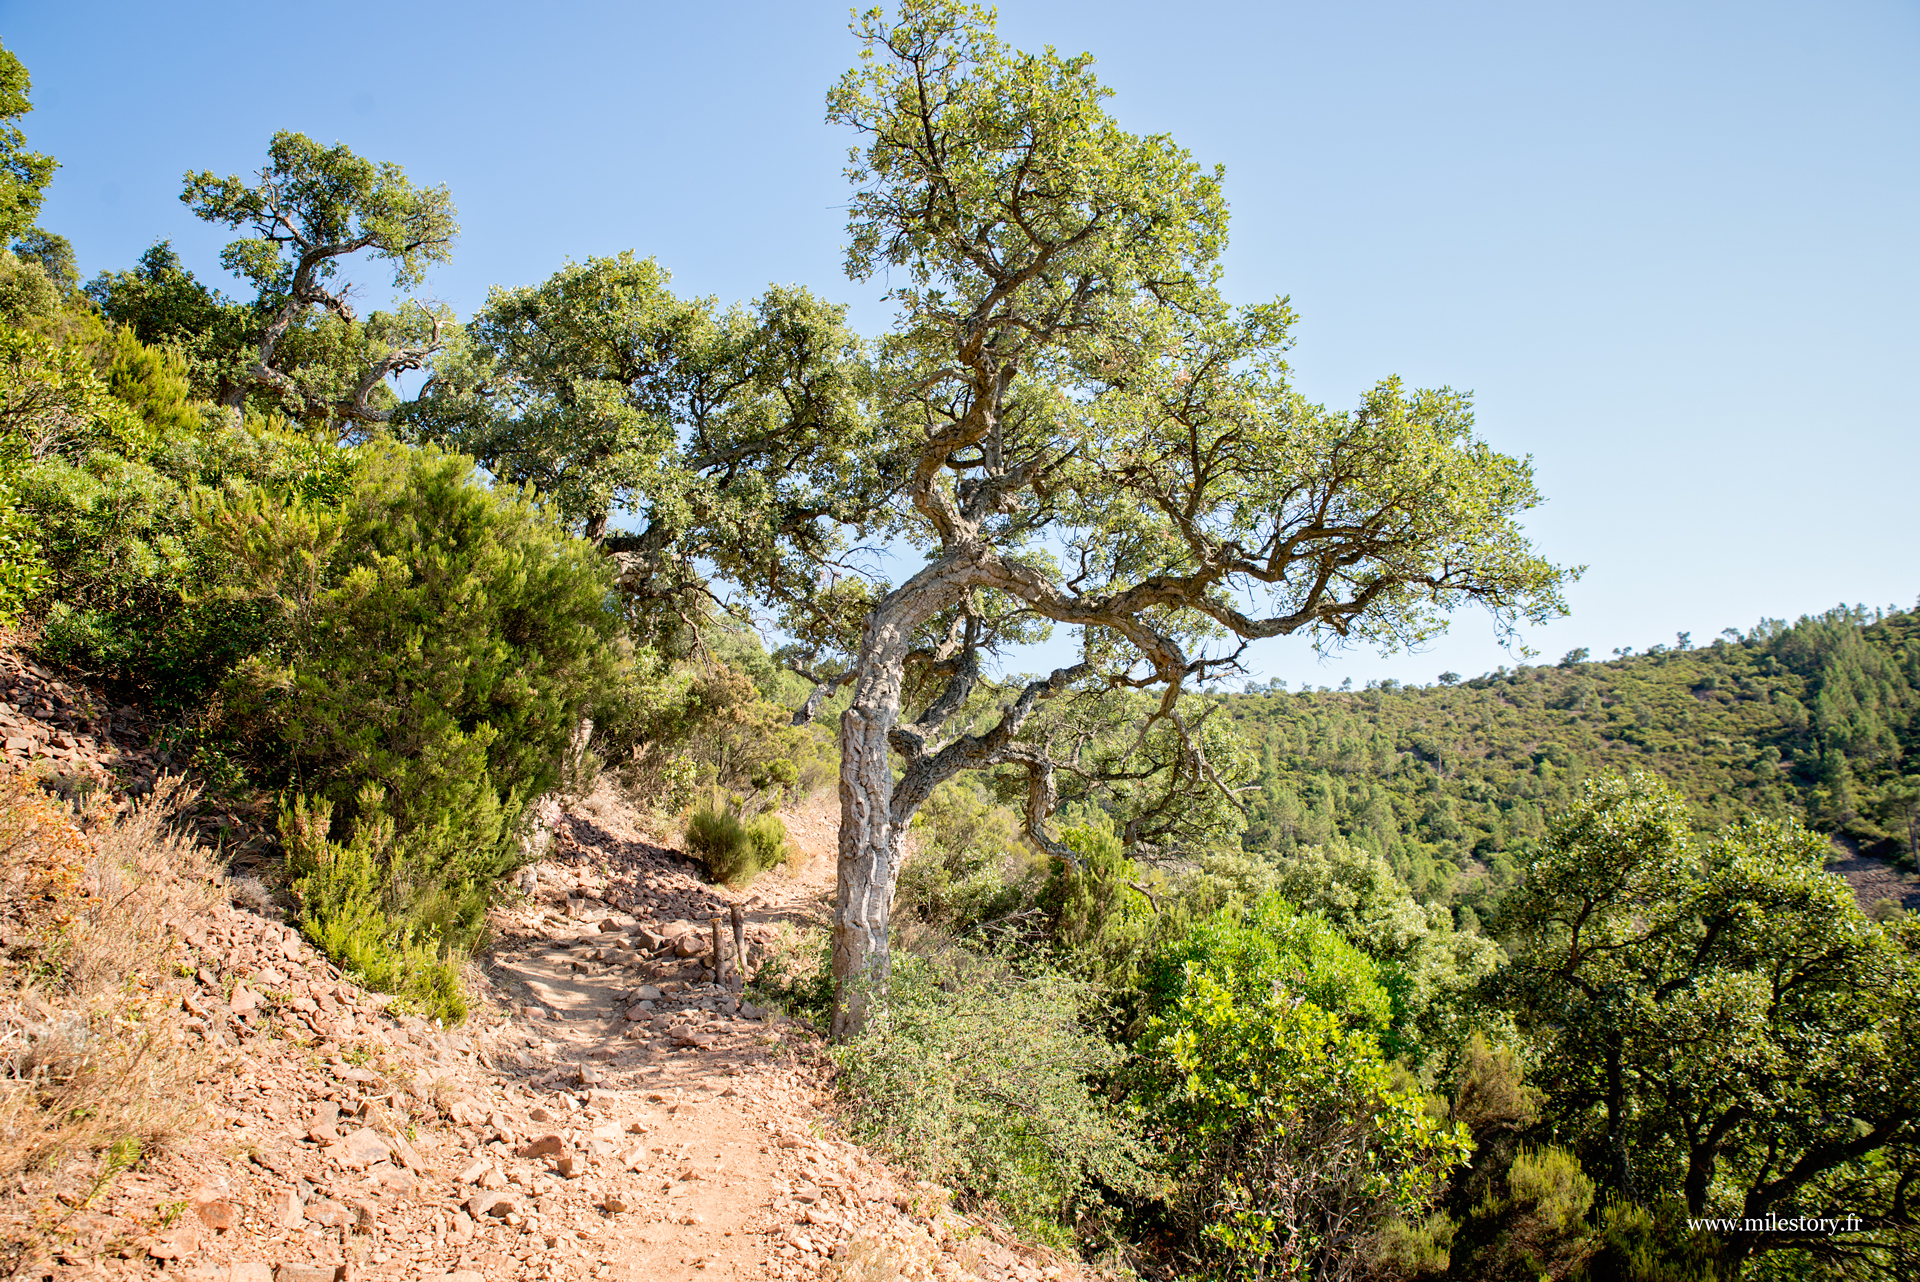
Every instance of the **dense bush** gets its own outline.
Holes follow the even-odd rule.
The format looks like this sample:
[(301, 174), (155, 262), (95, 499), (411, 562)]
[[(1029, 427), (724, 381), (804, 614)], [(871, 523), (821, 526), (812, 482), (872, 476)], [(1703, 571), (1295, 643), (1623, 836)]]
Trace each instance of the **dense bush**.
[(395, 846), (392, 823), (382, 812), (382, 798), (373, 790), (360, 798), (359, 817), (352, 840), (345, 845), (331, 840), (332, 803), (297, 796), (281, 819), (301, 928), (315, 943), (368, 986), (393, 993), (426, 1016), (456, 1022), (465, 1017), (466, 1004), (454, 959), (444, 947), (433, 904), (451, 907), (440, 869), (412, 866), (417, 862)]
[(1150, 956), (1146, 972), (1148, 1012), (1135, 1098), (1151, 1120), (1153, 1138), (1174, 1181), (1173, 1210), (1191, 1254), (1203, 1264), (1236, 1277), (1356, 1277), (1374, 1250), (1374, 1234), (1396, 1217), (1418, 1221), (1445, 1188), (1445, 1177), (1469, 1152), (1465, 1130), (1433, 1119), (1419, 1093), (1398, 1089), (1377, 1037), (1390, 1021), (1391, 1003), (1374, 964), (1321, 918), (1303, 915), (1275, 895), (1245, 909), (1224, 909)]
[(784, 797), (804, 794), (822, 785), (832, 772), (813, 734), (791, 725), (791, 711), (767, 698), (750, 675), (718, 659), (667, 664), (655, 656), (649, 668), (624, 685), (599, 729), (609, 759), (635, 797), (661, 811), (679, 811), (705, 787), (758, 795), (763, 803), (776, 804)]
[(1123, 1054), (1089, 1027), (1082, 1014), (1095, 996), (1083, 982), (1049, 970), (1023, 973), (999, 961), (954, 949), (932, 956), (898, 955), (884, 1011), (862, 1037), (836, 1050), (855, 1135), (923, 1177), (953, 1187), (971, 1204), (993, 1208), (1030, 1231), (1058, 1242), (1066, 1225), (1084, 1238), (1099, 1236), (1107, 1224), (1101, 1189), (1143, 1196), (1151, 1187), (1138, 1138), (1119, 1111), (1091, 1085), (1118, 1068)]
[[(208, 518), (234, 568), (235, 595), (267, 605), (277, 618), (276, 643), (241, 661), (227, 687), (230, 721), (281, 757), (292, 783), (348, 825), (342, 885), (355, 889), (368, 863), (389, 939), (456, 950), (472, 942), (483, 922), (490, 886), (520, 858), (517, 827), (525, 803), (555, 784), (574, 731), (615, 682), (621, 657), (605, 562), (520, 493), (479, 487), (465, 458), (377, 443), (358, 450), (352, 488), (337, 508), (263, 490), (216, 506)], [(308, 931), (318, 941), (379, 938), (360, 890), (337, 894), (308, 891)], [(289, 812), (288, 838), (319, 850), (322, 838), (302, 836), (298, 808)]]
[(1141, 870), (1125, 856), (1119, 839), (1108, 825), (1067, 827), (1060, 840), (1080, 858), (1077, 865), (1056, 857), (1050, 877), (1038, 900), (1050, 918), (1053, 941), (1071, 968), (1116, 991), (1133, 987), (1152, 917), (1150, 900), (1136, 885)]
[(761, 872), (782, 863), (789, 853), (784, 822), (776, 815), (769, 813), (744, 818), (736, 798), (715, 791), (688, 813), (685, 830), (685, 848), (704, 864), (711, 880), (742, 888)]
[(1038, 863), (1023, 844), (1015, 815), (959, 781), (939, 785), (915, 814), (911, 824), (909, 854), (900, 873), (896, 896), (897, 911), (958, 936), (996, 925), (1026, 906), (1035, 888), (1025, 885), (1032, 866)]

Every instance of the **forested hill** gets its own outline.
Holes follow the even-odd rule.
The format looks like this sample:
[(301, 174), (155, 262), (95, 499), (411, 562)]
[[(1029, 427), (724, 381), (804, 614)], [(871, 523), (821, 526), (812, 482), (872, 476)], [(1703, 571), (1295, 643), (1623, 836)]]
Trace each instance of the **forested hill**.
[(1912, 864), (1920, 798), (1920, 611), (1881, 612), (1845, 607), (1792, 624), (1767, 619), (1744, 636), (1731, 629), (1707, 647), (1679, 643), (1596, 663), (1577, 650), (1554, 666), (1526, 666), (1423, 688), (1383, 682), (1358, 691), (1254, 689), (1228, 697), (1229, 711), (1260, 756), (1260, 788), (1251, 805), (1247, 847), (1282, 852), (1337, 836), (1384, 853), (1421, 897), (1456, 904), (1462, 918), (1483, 915), (1587, 776), (1646, 768), (1663, 776), (1683, 792), (1702, 827), (1716, 826), (1747, 812), (1796, 816), (1820, 830), (1844, 835), (1868, 853)]

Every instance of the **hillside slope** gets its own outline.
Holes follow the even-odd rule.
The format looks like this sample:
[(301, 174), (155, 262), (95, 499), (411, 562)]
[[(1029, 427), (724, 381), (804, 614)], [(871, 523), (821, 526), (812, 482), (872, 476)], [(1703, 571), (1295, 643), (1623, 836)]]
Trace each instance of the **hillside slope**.
[(1920, 907), (1920, 891), (1880, 861), (1912, 858), (1920, 789), (1920, 613), (1840, 609), (1790, 625), (1771, 620), (1703, 647), (1681, 644), (1594, 662), (1578, 651), (1556, 665), (1504, 669), (1464, 682), (1415, 688), (1384, 682), (1359, 691), (1259, 690), (1227, 696), (1229, 711), (1259, 756), (1259, 789), (1250, 808), (1247, 848), (1283, 853), (1338, 836), (1384, 853), (1418, 895), (1481, 915), (1513, 882), (1529, 850), (1588, 776), (1641, 769), (1661, 774), (1683, 793), (1703, 829), (1746, 814), (1796, 815), (1869, 859), (1859, 869)]

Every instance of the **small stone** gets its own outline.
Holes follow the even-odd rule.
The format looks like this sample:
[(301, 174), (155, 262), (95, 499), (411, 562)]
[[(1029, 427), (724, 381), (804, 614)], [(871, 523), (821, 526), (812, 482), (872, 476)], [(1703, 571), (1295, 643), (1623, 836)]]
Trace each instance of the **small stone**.
[(581, 1064), (576, 1066), (576, 1079), (581, 1086), (591, 1086), (604, 1083), (606, 1079), (604, 1075), (589, 1065)]
[(581, 1159), (573, 1155), (563, 1155), (555, 1158), (553, 1165), (555, 1172), (563, 1178), (571, 1178), (580, 1173), (584, 1167)]
[(149, 1247), (148, 1255), (157, 1260), (177, 1260), (186, 1258), (196, 1252), (199, 1246), (199, 1231), (191, 1225), (184, 1225), (169, 1232), (158, 1235)]
[(304, 1214), (306, 1219), (324, 1227), (336, 1228), (346, 1226), (353, 1218), (352, 1213), (340, 1203), (325, 1199), (316, 1199), (305, 1206)]
[(597, 930), (603, 933), (611, 933), (621, 931), (622, 927), (612, 916), (604, 918), (598, 923)]
[(347, 1134), (337, 1147), (339, 1158), (349, 1167), (361, 1169), (386, 1160), (392, 1155), (391, 1147), (370, 1127), (361, 1127)]
[(260, 999), (245, 984), (237, 984), (229, 1003), (231, 1009), (235, 1015), (243, 1015), (254, 1011), (260, 1004)]
[(462, 1171), (458, 1177), (460, 1182), (470, 1184), (479, 1182), (486, 1173), (492, 1169), (492, 1163), (486, 1159), (480, 1159), (475, 1161)]
[(304, 1207), (297, 1189), (288, 1189), (274, 1196), (269, 1205), (268, 1215), (278, 1227), (289, 1228), (298, 1228), (304, 1222)]
[(503, 1219), (520, 1211), (520, 1205), (516, 1197), (508, 1194), (491, 1192), (476, 1195), (468, 1199), (464, 1205), (468, 1213), (476, 1220), (486, 1216)]
[(397, 1134), (382, 1137), (403, 1165), (416, 1172), (425, 1173), (429, 1168), (411, 1144), (403, 1137)]
[(536, 1158), (559, 1155), (564, 1151), (565, 1143), (558, 1134), (549, 1134), (534, 1139), (518, 1150), (518, 1156), (525, 1158)]
[(214, 1199), (197, 1203), (194, 1208), (196, 1214), (206, 1228), (216, 1233), (225, 1233), (230, 1231), (236, 1226), (238, 1218), (236, 1208), (229, 1202), (223, 1199)]
[(609, 1214), (619, 1214), (627, 1212), (630, 1208), (627, 1202), (614, 1195), (608, 1195), (603, 1198), (600, 1204), (602, 1209)]
[(344, 1282), (346, 1270), (344, 1265), (316, 1265), (300, 1263), (282, 1263), (275, 1269), (274, 1282)]

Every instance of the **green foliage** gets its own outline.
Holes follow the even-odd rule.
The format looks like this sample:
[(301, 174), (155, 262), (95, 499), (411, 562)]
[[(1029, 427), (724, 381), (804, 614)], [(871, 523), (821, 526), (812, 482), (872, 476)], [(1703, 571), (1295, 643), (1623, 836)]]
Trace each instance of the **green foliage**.
[(874, 1020), (864, 1036), (835, 1048), (854, 1135), (922, 1177), (949, 1185), (973, 1204), (991, 1208), (1026, 1230), (1059, 1243), (1063, 1228), (1086, 1238), (1099, 1236), (1107, 1220), (1100, 1203), (1100, 1189), (1138, 1197), (1153, 1187), (1141, 1167), (1146, 1155), (1122, 1114), (1089, 1085), (1118, 1067), (1122, 1054), (1088, 1027), (1083, 1015), (1093, 995), (1083, 982), (1049, 971), (1022, 973), (994, 960), (952, 949), (935, 957), (903, 956), (894, 968), (883, 1016)]
[(1395, 1005), (1394, 1027), (1387, 1041), (1392, 1051), (1413, 1051), (1419, 1057), (1448, 1052), (1458, 1045), (1473, 1017), (1474, 986), (1495, 969), (1499, 951), (1491, 940), (1456, 928), (1445, 908), (1418, 904), (1384, 857), (1337, 840), (1324, 846), (1307, 848), (1278, 864), (1274, 884), (1279, 893), (1304, 911), (1322, 914), (1341, 935), (1381, 966)]
[(137, 687), (163, 708), (182, 711), (203, 708), (240, 659), (266, 646), (276, 633), (276, 615), (261, 602), (234, 599), (230, 589), (236, 568), (196, 514), (218, 501), (239, 502), (259, 490), (286, 490), (322, 503), (335, 501), (353, 467), (352, 455), (256, 418), (241, 426), (216, 413), (203, 416), (203, 429), (155, 438), (142, 433), (128, 452), (94, 449), (77, 459), (52, 456), (20, 474), (20, 504), (38, 520), (51, 597), (39, 646), (48, 659)]
[(456, 966), (457, 951), (450, 949), (432, 908), (446, 894), (439, 869), (420, 869), (396, 843), (392, 822), (384, 813), (382, 796), (372, 787), (358, 799), (359, 820), (347, 845), (331, 840), (332, 803), (297, 794), (280, 818), (302, 933), (369, 987), (399, 995), (425, 1016), (453, 1023), (465, 1018), (467, 1007)]
[(1448, 1260), (1430, 1272), (1473, 1282), (1555, 1282), (1580, 1273), (1594, 1250), (1596, 1234), (1588, 1222), (1596, 1187), (1573, 1154), (1553, 1146), (1523, 1149), (1505, 1154), (1504, 1176), (1476, 1202), (1454, 1233)]
[(1578, 1282), (1714, 1282), (1727, 1275), (1718, 1271), (1712, 1235), (1689, 1229), (1685, 1205), (1670, 1199), (1650, 1208), (1619, 1197), (1607, 1199), (1593, 1256), (1574, 1276)]
[(789, 710), (763, 697), (747, 674), (725, 662), (688, 662), (626, 682), (606, 707), (597, 732), (632, 791), (658, 809), (670, 812), (685, 806), (701, 787), (753, 794), (775, 805), (782, 796), (817, 786), (824, 772), (815, 738), (792, 724)]
[[(395, 289), (419, 285), (429, 266), (449, 260), (451, 242), (457, 232), (451, 199), (445, 187), (420, 188), (408, 181), (397, 164), (367, 161), (339, 143), (329, 149), (300, 134), (281, 130), (269, 141), (268, 162), (252, 186), (235, 176), (220, 178), (205, 170), (187, 175), (181, 199), (199, 218), (256, 233), (230, 243), (221, 253), (222, 266), (256, 285), (263, 297), (284, 297), (296, 292), (296, 279), (305, 270), (323, 281), (337, 274), (340, 255), (365, 251), (375, 260), (392, 263)], [(325, 255), (316, 252), (324, 247), (340, 247)]]
[(1789, 1248), (1839, 1256), (1883, 1243), (1870, 1225), (1898, 1203), (1897, 1185), (1920, 1172), (1913, 1101), (1920, 1078), (1920, 932), (1869, 923), (1844, 882), (1822, 870), (1828, 843), (1790, 822), (1749, 819), (1697, 843), (1678, 795), (1645, 774), (1588, 784), (1580, 804), (1557, 821), (1499, 922), (1513, 959), (1487, 989), (1533, 1044), (1544, 1120), (1605, 1192), (1646, 1207), (1674, 1197), (1687, 1215), (1753, 1218), (1790, 1205), (1833, 1207), (1863, 1216), (1863, 1235), (1841, 1234), (1812, 1243), (1752, 1228), (1717, 1232), (1718, 1268), (1735, 1271), (1749, 1258)]
[(1372, 963), (1320, 918), (1303, 916), (1276, 896), (1265, 897), (1248, 911), (1225, 909), (1157, 951), (1147, 967), (1148, 1021), (1138, 1048), (1143, 1061), (1136, 1099), (1152, 1120), (1152, 1134), (1177, 1184), (1174, 1211), (1196, 1256), (1236, 1277), (1308, 1277), (1352, 1268), (1394, 1216), (1410, 1222), (1423, 1216), (1444, 1189), (1447, 1173), (1466, 1158), (1470, 1146), (1464, 1129), (1435, 1121), (1417, 1093), (1397, 1090), (1376, 1036), (1389, 1022), (1389, 1000)]
[(45, 190), (58, 164), (51, 157), (27, 150), (24, 132), (16, 122), (31, 110), (29, 97), (31, 85), (28, 71), (13, 53), (0, 47), (0, 245), (28, 232), (38, 215)]
[(781, 864), (788, 856), (785, 825), (776, 814), (766, 813), (744, 819), (735, 798), (714, 790), (688, 813), (685, 831), (685, 848), (703, 863), (711, 879), (737, 888), (747, 886), (758, 873)]
[(187, 174), (181, 199), (199, 218), (252, 233), (225, 246), (221, 264), (256, 287), (252, 301), (236, 302), (198, 282), (164, 240), (150, 248), (132, 271), (101, 273), (85, 291), (112, 325), (129, 327), (143, 344), (173, 348), (185, 361), (193, 397), (337, 430), (385, 420), (397, 401), (388, 376), (420, 367), (440, 346), (451, 315), (407, 300), (396, 311), (357, 316), (346, 291), (331, 285), (345, 260), (360, 254), (393, 264), (395, 288), (415, 287), (429, 266), (447, 260), (457, 228), (447, 190), (413, 185), (395, 165), (367, 161), (343, 146), (323, 147), (302, 135), (283, 131), (269, 143), (268, 159), (254, 183), (204, 172)]
[(247, 657), (228, 685), (232, 716), (253, 741), (281, 744), (288, 772), (349, 813), (368, 784), (378, 785), (398, 841), (416, 863), (441, 864), (464, 905), (455, 934), (476, 930), (485, 885), (518, 857), (513, 829), (522, 804), (554, 784), (572, 734), (613, 685), (621, 659), (605, 563), (522, 493), (477, 486), (469, 459), (378, 442), (358, 450), (352, 488), (338, 506), (261, 491), (212, 506), (206, 519), (234, 569), (230, 594), (267, 605), (283, 630), (276, 646)]
[(45, 587), (48, 577), (32, 517), (20, 507), (13, 478), (0, 474), (0, 626), (10, 627), (19, 621), (27, 606)]
[(0, 324), (34, 333), (44, 337), (54, 337), (49, 331), (60, 329), (64, 300), (61, 285), (39, 263), (12, 252), (0, 252)]
[(1023, 844), (1016, 815), (962, 782), (948, 782), (935, 790), (912, 818), (913, 849), (902, 870), (896, 892), (897, 909), (954, 935), (966, 935), (986, 927), (990, 931), (1010, 915), (1028, 906), (1032, 894), (1026, 876), (1031, 859)]
[(1059, 840), (1081, 858), (1077, 867), (1056, 857), (1049, 880), (1038, 900), (1052, 918), (1052, 936), (1073, 969), (1116, 991), (1133, 986), (1152, 914), (1148, 898), (1133, 885), (1141, 875), (1137, 865), (1125, 857), (1119, 838), (1106, 826), (1081, 826), (1064, 829)]
[(258, 319), (254, 309), (205, 286), (185, 267), (168, 241), (159, 241), (144, 252), (132, 270), (99, 273), (83, 291), (111, 325), (131, 330), (141, 343), (175, 352), (185, 361), (192, 399), (223, 402), (241, 385), (256, 354)]
[(1273, 1001), (1277, 991), (1311, 1002), (1349, 1028), (1376, 1038), (1387, 1031), (1391, 1020), (1392, 1002), (1377, 965), (1349, 942), (1323, 917), (1305, 914), (1277, 894), (1269, 894), (1245, 908), (1227, 908), (1191, 925), (1184, 935), (1160, 946), (1145, 966), (1142, 988), (1149, 1012), (1163, 1011), (1178, 1003), (1200, 977), (1235, 1002)]
[(0, 326), (0, 459), (16, 469), (57, 457), (75, 461), (93, 450), (136, 448), (142, 443), (140, 422), (96, 377), (87, 353), (76, 346), (63, 346), (24, 330)]
[(21, 235), (12, 246), (12, 251), (19, 260), (35, 264), (62, 293), (71, 294), (78, 287), (78, 274), (75, 256), (71, 243), (65, 237), (36, 228)]
[(866, 376), (860, 341), (845, 324), (844, 309), (820, 302), (803, 289), (776, 286), (752, 306), (721, 310), (713, 299), (678, 299), (658, 263), (627, 253), (566, 266), (540, 285), (496, 290), (435, 364), (435, 379), (397, 417), (404, 432), (465, 450), (511, 484), (531, 484), (586, 535), (599, 540), (617, 509), (635, 511), (643, 528), (614, 542), (628, 556), (625, 585), (658, 629), (695, 599), (703, 575), (716, 570), (736, 582), (788, 598), (812, 587), (811, 558), (838, 549), (821, 517), (860, 525), (869, 519), (865, 478), (872, 466), (871, 432), (861, 400)]
[(185, 358), (173, 349), (150, 347), (140, 341), (130, 328), (123, 327), (116, 333), (105, 385), (114, 398), (135, 412), (153, 438), (163, 441), (181, 434), (197, 432), (202, 428), (203, 416), (193, 405)]
[(1912, 857), (1920, 816), (1906, 798), (1920, 736), (1920, 614), (1841, 609), (1788, 626), (1774, 621), (1702, 648), (1664, 649), (1599, 663), (1570, 655), (1558, 665), (1504, 669), (1448, 689), (1383, 685), (1357, 692), (1247, 693), (1227, 700), (1232, 717), (1255, 748), (1259, 787), (1250, 796), (1246, 847), (1284, 855), (1339, 839), (1385, 858), (1422, 901), (1469, 907), (1483, 921), (1545, 836), (1549, 816), (1574, 804), (1586, 778), (1649, 770), (1681, 790), (1691, 826), (1704, 833), (1753, 812), (1844, 832), (1882, 855)]

